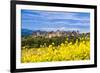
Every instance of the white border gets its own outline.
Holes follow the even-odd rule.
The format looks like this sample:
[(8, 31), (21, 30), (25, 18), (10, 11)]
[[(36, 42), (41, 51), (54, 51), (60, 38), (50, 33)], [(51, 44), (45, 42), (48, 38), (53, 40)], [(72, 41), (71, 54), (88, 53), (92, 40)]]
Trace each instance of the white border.
[[(92, 9), (78, 8), (63, 7), (56, 7), (46, 6), (42, 6), (28, 5), (18, 5), (17, 3), (16, 8), (16, 69), (31, 68), (47, 67), (64, 66), (68, 66), (77, 65), (81, 65), (94, 64), (94, 10)], [(55, 11), (63, 11), (78, 12), (90, 12), (90, 25), (91, 23), (90, 30), (90, 34), (91, 32), (90, 37), (90, 44), (91, 42), (90, 48), (91, 46), (90, 51), (90, 60), (78, 61), (68, 61), (54, 62), (49, 62), (35, 63), (21, 63), (21, 9), (25, 9), (36, 10), (40, 10)]]

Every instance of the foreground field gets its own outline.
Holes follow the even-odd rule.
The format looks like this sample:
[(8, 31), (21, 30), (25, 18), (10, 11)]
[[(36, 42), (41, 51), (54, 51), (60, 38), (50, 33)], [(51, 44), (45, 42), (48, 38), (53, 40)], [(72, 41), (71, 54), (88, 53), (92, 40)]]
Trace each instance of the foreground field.
[(39, 48), (30, 48), (30, 49), (23, 47), (22, 51), (21, 52), (21, 62), (23, 63), (38, 62), (44, 62), (59, 61), (63, 61), (78, 60), (89, 60), (90, 58), (90, 40), (87, 40), (83, 41), (79, 41), (81, 42), (76, 41), (76, 43), (72, 44), (72, 42), (68, 43), (66, 40), (65, 43), (62, 43), (58, 46), (52, 46), (55, 44), (53, 43), (47, 47), (43, 47), (43, 46)]

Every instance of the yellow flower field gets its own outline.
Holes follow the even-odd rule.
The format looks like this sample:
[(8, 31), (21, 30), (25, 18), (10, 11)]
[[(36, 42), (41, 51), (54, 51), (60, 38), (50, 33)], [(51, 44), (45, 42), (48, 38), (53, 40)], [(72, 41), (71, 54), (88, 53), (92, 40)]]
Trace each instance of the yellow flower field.
[(78, 60), (89, 60), (90, 58), (90, 40), (87, 40), (83, 41), (78, 41), (80, 42), (76, 41), (73, 45), (71, 41), (69, 44), (66, 40), (65, 43), (62, 43), (58, 46), (52, 46), (55, 44), (53, 43), (47, 47), (43, 47), (43, 46), (39, 48), (27, 48), (23, 47), (23, 49), (21, 51), (21, 62), (23, 63), (38, 62), (44, 62), (59, 61), (63, 61)]

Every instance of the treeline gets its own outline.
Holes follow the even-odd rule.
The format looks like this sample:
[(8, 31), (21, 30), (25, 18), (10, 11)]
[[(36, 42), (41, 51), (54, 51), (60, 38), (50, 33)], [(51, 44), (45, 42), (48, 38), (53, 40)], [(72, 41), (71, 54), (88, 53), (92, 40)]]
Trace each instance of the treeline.
[(27, 46), (29, 48), (36, 48), (43, 47), (47, 47), (51, 44), (53, 44), (55, 46), (61, 45), (60, 44), (65, 42), (66, 37), (54, 37), (50, 38), (40, 37), (30, 37), (26, 36), (28, 37), (23, 37), (22, 40), (22, 46)]
[(27, 36), (22, 37), (21, 45), (22, 47), (33, 48), (46, 47), (47, 47), (52, 44), (53, 46), (57, 46), (61, 44), (61, 43), (65, 43), (66, 39), (68, 43), (72, 42), (73, 45), (76, 41), (77, 40), (79, 42), (83, 40), (86, 41), (84, 40), (89, 40), (90, 38), (89, 34), (88, 36), (84, 34), (79, 35), (81, 36), (71, 36), (67, 37), (69, 36), (63, 37), (55, 37), (49, 38), (41, 37), (37, 36), (39, 37)]

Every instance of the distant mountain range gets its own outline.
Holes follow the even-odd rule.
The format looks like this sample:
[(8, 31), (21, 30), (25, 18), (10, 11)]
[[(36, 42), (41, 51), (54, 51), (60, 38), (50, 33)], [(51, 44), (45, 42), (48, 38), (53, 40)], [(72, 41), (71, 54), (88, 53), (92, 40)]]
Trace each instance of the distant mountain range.
[(24, 36), (32, 35), (32, 33), (34, 33), (41, 32), (41, 33), (46, 31), (35, 30), (23, 29), (21, 29), (21, 35)]
[(27, 36), (32, 34), (34, 32), (32, 30), (26, 29), (21, 29), (21, 35), (23, 36)]

